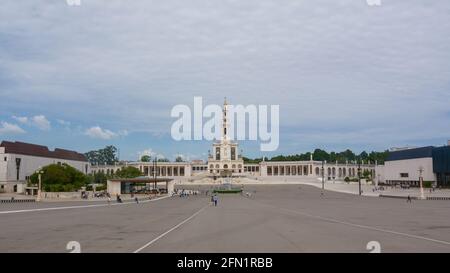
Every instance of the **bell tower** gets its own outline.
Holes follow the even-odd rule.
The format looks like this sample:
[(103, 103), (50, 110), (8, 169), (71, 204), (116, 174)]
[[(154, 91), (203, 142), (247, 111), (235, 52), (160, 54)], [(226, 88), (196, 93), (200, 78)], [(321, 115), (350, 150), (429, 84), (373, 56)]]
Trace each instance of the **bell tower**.
[(230, 136), (230, 120), (229, 105), (225, 97), (222, 112), (222, 118), (221, 139), (213, 143), (213, 155), (208, 156), (208, 166), (209, 172), (213, 174), (226, 175), (228, 176), (234, 173), (243, 173), (243, 160), (241, 156), (238, 151), (238, 143), (232, 140)]
[(226, 97), (224, 99), (223, 112), (222, 119), (223, 117), (222, 124), (222, 142), (225, 142), (229, 140), (229, 129), (230, 123), (229, 125), (228, 109), (228, 105)]

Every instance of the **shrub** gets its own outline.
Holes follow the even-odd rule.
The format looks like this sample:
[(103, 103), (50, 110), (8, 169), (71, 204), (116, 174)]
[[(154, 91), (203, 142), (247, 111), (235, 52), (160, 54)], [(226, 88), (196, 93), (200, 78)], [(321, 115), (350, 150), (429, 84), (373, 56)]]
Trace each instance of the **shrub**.
[(141, 176), (142, 174), (139, 169), (136, 168), (131, 166), (127, 166), (122, 168), (116, 172), (116, 177), (121, 178), (135, 178)]
[[(83, 173), (72, 167), (66, 164), (52, 164), (42, 168), (43, 174), (41, 175), (42, 181), (42, 186), (45, 191), (50, 192), (67, 192), (74, 191), (82, 187), (86, 181), (86, 177)], [(31, 182), (34, 184), (38, 184), (38, 174), (36, 173), (31, 176)]]
[(102, 186), (97, 186), (96, 189), (96, 191), (103, 191), (107, 189), (107, 186), (105, 185), (100, 185)]

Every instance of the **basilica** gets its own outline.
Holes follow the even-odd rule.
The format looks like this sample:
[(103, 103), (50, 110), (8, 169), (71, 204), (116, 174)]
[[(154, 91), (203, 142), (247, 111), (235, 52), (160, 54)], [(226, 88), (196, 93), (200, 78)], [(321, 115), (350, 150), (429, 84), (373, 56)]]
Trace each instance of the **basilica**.
[[(156, 165), (152, 162), (130, 162), (125, 165), (137, 167), (145, 176), (153, 176), (176, 179), (180, 181), (207, 181), (207, 178), (226, 177), (232, 176), (251, 179), (260, 178), (259, 181), (271, 177), (304, 179), (315, 180), (322, 177), (327, 180), (343, 180), (347, 177), (352, 178), (357, 178), (359, 168), (361, 172), (369, 171), (374, 178), (376, 165), (365, 162), (359, 165), (355, 163), (345, 163), (314, 161), (312, 157), (306, 161), (265, 161), (255, 164), (249, 164), (244, 162), (242, 156), (242, 150), (239, 149), (239, 144), (229, 136), (230, 128), (229, 105), (225, 98), (222, 111), (222, 118), (221, 139), (213, 142), (212, 148), (209, 152), (207, 161), (199, 160), (195, 160), (188, 162), (158, 162)], [(91, 166), (91, 173), (102, 172), (106, 174), (113, 174), (124, 165), (112, 165), (110, 166)]]

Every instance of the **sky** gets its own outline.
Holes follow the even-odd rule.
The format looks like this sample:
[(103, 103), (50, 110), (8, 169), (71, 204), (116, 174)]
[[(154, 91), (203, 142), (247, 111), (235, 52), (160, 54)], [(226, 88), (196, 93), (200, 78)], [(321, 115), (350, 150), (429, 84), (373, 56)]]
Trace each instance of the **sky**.
[(222, 104), (225, 95), (230, 104), (280, 105), (280, 145), (275, 152), (260, 152), (259, 141), (242, 141), (241, 147), (245, 156), (252, 157), (302, 153), (321, 148), (330, 151), (341, 151), (349, 148), (356, 152), (388, 149), (393, 147), (433, 145), (445, 145), (450, 137), (450, 2), (446, 0), (382, 0), (380, 6), (369, 6), (365, 0), (154, 0), (81, 0), (81, 6), (69, 6), (65, 0), (2, 0), (0, 11), (0, 140), (21, 141), (85, 152), (112, 144), (120, 149), (120, 159), (137, 160), (143, 153), (171, 159), (181, 154), (186, 160), (205, 159), (212, 143), (206, 141), (174, 141), (169, 133), (175, 120), (170, 114), (173, 107), (179, 104), (193, 106), (194, 96), (201, 96), (205, 104)]

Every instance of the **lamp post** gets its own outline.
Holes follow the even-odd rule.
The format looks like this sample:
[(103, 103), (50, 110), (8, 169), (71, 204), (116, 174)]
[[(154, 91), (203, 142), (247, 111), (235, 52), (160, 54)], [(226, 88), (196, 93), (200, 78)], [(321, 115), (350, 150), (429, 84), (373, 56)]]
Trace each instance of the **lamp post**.
[(157, 175), (157, 157), (155, 157), (153, 166), (153, 170), (154, 184), (154, 189), (158, 188), (157, 187), (156, 177)]
[(361, 195), (362, 194), (361, 189), (361, 162), (362, 161), (358, 160), (358, 177), (359, 191), (359, 195)]
[(419, 175), (420, 191), (420, 199), (424, 200), (425, 199), (423, 187), (423, 175), (422, 175), (424, 171), (424, 169), (421, 165), (418, 170), (420, 175)]
[(321, 170), (322, 174), (322, 192), (324, 189), (324, 178), (325, 180), (324, 175), (324, 162), (322, 159), (322, 166)]
[(38, 175), (38, 191), (36, 200), (37, 202), (41, 201), (41, 194), (42, 182), (42, 178), (41, 176), (44, 172), (40, 169), (36, 172)]

